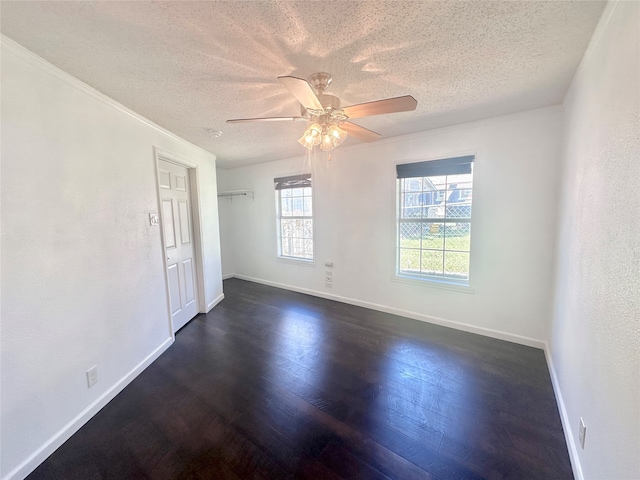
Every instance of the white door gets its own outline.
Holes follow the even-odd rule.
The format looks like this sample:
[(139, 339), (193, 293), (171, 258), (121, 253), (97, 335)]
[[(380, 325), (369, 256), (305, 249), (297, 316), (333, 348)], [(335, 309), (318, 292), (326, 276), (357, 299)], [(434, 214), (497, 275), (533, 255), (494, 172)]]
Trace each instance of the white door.
[(165, 242), (171, 313), (174, 333), (182, 327), (198, 313), (198, 305), (196, 281), (196, 266), (193, 239), (189, 174), (187, 168), (159, 159), (158, 166), (161, 205), (162, 209), (161, 216)]

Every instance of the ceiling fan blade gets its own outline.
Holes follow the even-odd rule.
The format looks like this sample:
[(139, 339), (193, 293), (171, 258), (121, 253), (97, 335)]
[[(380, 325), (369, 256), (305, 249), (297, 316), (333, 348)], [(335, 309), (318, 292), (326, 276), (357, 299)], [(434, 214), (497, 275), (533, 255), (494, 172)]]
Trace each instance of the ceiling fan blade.
[(415, 110), (417, 106), (417, 101), (410, 95), (398, 97), (354, 105), (343, 108), (345, 114), (350, 118), (358, 118), (382, 114), (401, 112)]
[(284, 86), (288, 88), (292, 95), (307, 109), (324, 109), (312, 88), (306, 80), (290, 76), (282, 76), (277, 78)]
[(265, 122), (288, 121), (304, 121), (308, 120), (304, 117), (261, 117), (259, 118), (233, 119), (227, 120), (226, 119), (226, 123), (237, 123), (258, 122)]
[(350, 135), (360, 140), (367, 142), (372, 142), (377, 140), (382, 136), (375, 132), (350, 122), (344, 122), (339, 126), (344, 130)]

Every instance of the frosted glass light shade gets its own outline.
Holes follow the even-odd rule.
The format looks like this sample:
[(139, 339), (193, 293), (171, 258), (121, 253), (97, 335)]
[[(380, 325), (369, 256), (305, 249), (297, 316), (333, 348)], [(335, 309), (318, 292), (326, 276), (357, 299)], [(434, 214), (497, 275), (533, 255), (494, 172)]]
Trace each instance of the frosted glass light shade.
[(337, 125), (332, 125), (328, 128), (327, 132), (331, 137), (335, 147), (339, 146), (347, 137), (347, 132), (343, 130)]
[(326, 151), (333, 150), (334, 146), (333, 140), (331, 136), (327, 134), (326, 134), (322, 136), (322, 142), (320, 145), (321, 150)]
[(307, 131), (309, 136), (311, 138), (314, 145), (319, 145), (321, 141), (322, 131), (322, 127), (318, 124), (313, 124), (311, 125), (310, 125)]
[(309, 150), (312, 150), (314, 145), (315, 145), (314, 140), (314, 139), (310, 134), (308, 129), (298, 141), (301, 145)]
[(321, 150), (328, 151), (339, 145), (347, 138), (348, 134), (345, 130), (341, 129), (337, 124), (327, 122), (322, 124), (316, 123), (311, 124), (305, 131), (301, 138), (298, 141), (301, 145), (309, 150), (313, 150), (314, 146), (319, 145)]

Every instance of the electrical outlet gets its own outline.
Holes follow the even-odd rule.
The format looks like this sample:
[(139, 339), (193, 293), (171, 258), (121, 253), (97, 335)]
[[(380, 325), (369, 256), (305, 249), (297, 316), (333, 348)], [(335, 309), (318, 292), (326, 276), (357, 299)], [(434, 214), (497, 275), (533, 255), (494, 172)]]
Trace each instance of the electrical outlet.
[(326, 271), (325, 274), (328, 277), (332, 277), (332, 272), (330, 271)]
[(332, 283), (332, 277), (330, 276), (326, 276), (325, 278), (325, 282), (328, 283)]
[(98, 379), (98, 376), (97, 365), (96, 365), (86, 371), (87, 378), (88, 388), (90, 388), (97, 383)]
[(582, 448), (583, 450), (585, 446), (586, 434), (586, 426), (582, 417), (580, 417), (579, 438), (579, 440)]

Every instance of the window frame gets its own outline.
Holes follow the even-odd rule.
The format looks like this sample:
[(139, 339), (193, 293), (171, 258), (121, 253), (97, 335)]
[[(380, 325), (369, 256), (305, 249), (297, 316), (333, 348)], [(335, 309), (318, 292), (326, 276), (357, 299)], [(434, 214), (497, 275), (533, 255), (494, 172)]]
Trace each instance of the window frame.
[[(399, 282), (459, 291), (467, 293), (474, 293), (471, 286), (472, 273), (471, 268), (472, 234), (471, 236), (474, 199), (476, 198), (475, 189), (476, 163), (477, 157), (474, 153), (460, 157), (444, 158), (440, 157), (429, 160), (409, 163), (396, 164), (397, 173), (396, 180), (396, 198), (395, 233), (394, 244), (395, 252), (393, 280)], [(422, 273), (422, 266), (419, 273), (414, 274), (401, 270), (401, 256), (403, 247), (401, 241), (401, 224), (407, 222), (418, 222), (422, 224), (445, 224), (465, 223), (469, 224), (469, 242), (468, 251), (459, 251), (468, 253), (467, 278), (457, 278), (450, 276), (434, 274)], [(423, 214), (416, 218), (403, 217), (403, 194), (408, 193), (425, 193), (424, 185), (419, 192), (403, 190), (403, 180), (414, 177), (424, 183), (424, 178), (443, 177), (464, 174), (457, 172), (445, 173), (439, 171), (431, 175), (421, 175), (406, 172), (420, 171), (420, 165), (432, 162), (443, 163), (449, 160), (454, 161), (467, 161), (464, 159), (470, 159), (467, 163), (471, 163), (471, 188), (463, 187), (457, 188), (463, 201), (471, 197), (471, 201), (468, 205), (471, 211), (468, 217), (446, 217), (446, 203), (443, 204), (445, 211), (445, 217), (435, 217), (431, 219)], [(419, 250), (422, 259), (422, 251), (441, 251), (444, 256), (447, 251), (446, 246), (446, 232), (443, 237), (443, 250), (423, 249), (421, 244)], [(450, 196), (449, 185), (460, 182), (452, 182), (445, 178), (445, 200)], [(421, 201), (420, 208), (425, 207)], [(402, 168), (403, 176), (399, 173)], [(440, 170), (440, 166), (435, 169)], [(443, 268), (445, 267), (443, 258)]]
[[(276, 259), (281, 262), (313, 266), (315, 263), (315, 246), (314, 209), (314, 191), (310, 173), (274, 179), (275, 187), (276, 219), (277, 254)], [(285, 255), (283, 251), (282, 220), (311, 220), (311, 237), (310, 239), (312, 243), (311, 258), (300, 257), (289, 255)], [(310, 188), (310, 195), (295, 196), (298, 198), (311, 198), (311, 215), (304, 215), (304, 207), (303, 210), (303, 215), (297, 215), (283, 216), (282, 199), (282, 190), (294, 190)], [(295, 184), (297, 180), (308, 180), (308, 185), (294, 185), (278, 188), (278, 182), (289, 182)]]

